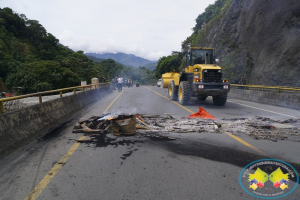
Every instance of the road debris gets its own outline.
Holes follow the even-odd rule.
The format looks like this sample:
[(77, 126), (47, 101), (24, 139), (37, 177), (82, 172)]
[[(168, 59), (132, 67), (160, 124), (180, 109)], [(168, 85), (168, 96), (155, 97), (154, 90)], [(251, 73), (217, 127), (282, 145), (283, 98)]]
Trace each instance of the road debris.
[(276, 142), (279, 140), (290, 140), (300, 142), (300, 118), (296, 119), (280, 121), (281, 120), (273, 120), (269, 118), (259, 117), (261, 116), (255, 116), (255, 117), (248, 119), (243, 118), (239, 119), (225, 119), (221, 120), (222, 124), (222, 129), (235, 135), (241, 135), (243, 134), (248, 135), (255, 139), (260, 140), (270, 140)]
[[(174, 140), (179, 138), (173, 135), (177, 133), (177, 134), (194, 133), (217, 133), (221, 134), (228, 131), (234, 135), (247, 135), (258, 140), (270, 140), (276, 142), (279, 140), (285, 140), (300, 141), (300, 118), (296, 119), (282, 121), (256, 116), (252, 118), (245, 118), (225, 119), (215, 120), (211, 118), (175, 118), (169, 114), (165, 116), (158, 115), (126, 114), (114, 115), (109, 113), (101, 116), (93, 116), (88, 119), (82, 119), (74, 126), (73, 133), (84, 133), (92, 138), (99, 137), (111, 133), (116, 136), (125, 135), (132, 135), (137, 134), (138, 137), (142, 136), (157, 139), (161, 139)], [(200, 108), (200, 113), (203, 112)]]

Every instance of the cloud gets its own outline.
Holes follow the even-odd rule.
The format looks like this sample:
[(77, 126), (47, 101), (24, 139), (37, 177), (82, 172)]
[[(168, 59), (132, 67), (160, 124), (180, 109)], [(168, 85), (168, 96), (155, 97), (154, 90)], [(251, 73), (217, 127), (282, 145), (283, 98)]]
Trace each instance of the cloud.
[(125, 0), (110, 0), (106, 1), (90, 0), (81, 1), (77, 0), (10, 0), (1, 0), (1, 7), (10, 7), (15, 11), (21, 14), (25, 14), (28, 19), (38, 20), (45, 28), (50, 33), (59, 39), (61, 43), (69, 47), (74, 50), (82, 50), (86, 52), (103, 53), (124, 52), (122, 53), (133, 54), (151, 60), (158, 60), (160, 57), (170, 55), (172, 51), (180, 51), (182, 41), (192, 34), (192, 29), (195, 25), (195, 20), (199, 14), (203, 12), (208, 5), (214, 3), (216, 0), (208, 0), (204, 1), (194, 0)]
[(137, 43), (132, 43), (117, 41), (111, 38), (102, 39), (98, 37), (79, 36), (70, 30), (63, 30), (62, 34), (60, 34), (58, 38), (63, 45), (67, 46), (75, 51), (82, 50), (86, 53), (115, 53), (120, 52), (128, 54), (133, 54), (137, 56), (142, 57), (154, 61), (158, 60), (160, 57), (168, 55), (168, 53), (163, 51), (152, 52), (140, 47)]

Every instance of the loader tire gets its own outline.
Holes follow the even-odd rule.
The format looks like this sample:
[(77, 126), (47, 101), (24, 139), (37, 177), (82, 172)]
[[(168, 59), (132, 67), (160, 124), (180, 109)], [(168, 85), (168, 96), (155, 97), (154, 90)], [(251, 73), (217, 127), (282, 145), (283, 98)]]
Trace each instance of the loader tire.
[(213, 96), (213, 103), (216, 105), (220, 106), (224, 106), (226, 104), (227, 98), (227, 94), (223, 95), (221, 95)]
[(191, 87), (188, 81), (181, 81), (179, 85), (179, 90), (178, 94), (179, 98), (179, 103), (182, 105), (188, 105), (190, 103), (191, 93)]
[(204, 95), (197, 95), (197, 100), (201, 101), (205, 101), (206, 100), (208, 96)]
[(170, 81), (168, 87), (168, 92), (169, 98), (173, 101), (177, 101), (178, 99), (178, 88), (180, 87), (176, 86), (175, 85), (174, 81)]

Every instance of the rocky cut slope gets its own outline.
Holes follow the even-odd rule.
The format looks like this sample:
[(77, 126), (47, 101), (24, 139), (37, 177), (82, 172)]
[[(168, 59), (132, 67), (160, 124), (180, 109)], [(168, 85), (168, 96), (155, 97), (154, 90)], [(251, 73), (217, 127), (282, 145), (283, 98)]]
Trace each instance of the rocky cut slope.
[(219, 14), (202, 27), (202, 29), (188, 38), (193, 46), (206, 46), (215, 48), (217, 56), (221, 61), (220, 65), (224, 68), (225, 74), (232, 82), (236, 82), (243, 76), (248, 84), (292, 86), (300, 86), (300, 0), (232, 0)]

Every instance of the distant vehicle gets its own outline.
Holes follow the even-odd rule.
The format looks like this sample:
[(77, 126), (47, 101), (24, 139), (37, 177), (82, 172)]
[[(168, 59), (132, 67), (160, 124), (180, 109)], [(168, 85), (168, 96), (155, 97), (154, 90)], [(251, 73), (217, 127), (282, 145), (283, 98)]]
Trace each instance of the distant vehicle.
[(160, 78), (157, 82), (157, 86), (160, 87), (161, 85), (162, 78), (161, 80)]

